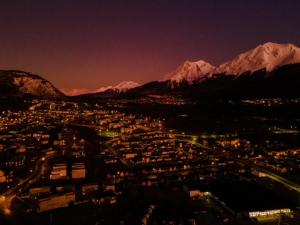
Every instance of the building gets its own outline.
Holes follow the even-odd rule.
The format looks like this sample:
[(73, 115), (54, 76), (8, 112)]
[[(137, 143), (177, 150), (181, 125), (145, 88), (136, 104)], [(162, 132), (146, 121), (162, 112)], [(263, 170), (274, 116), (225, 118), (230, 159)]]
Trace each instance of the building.
[(60, 195), (52, 196), (51, 196), (47, 198), (40, 199), (38, 200), (39, 206), (39, 212), (43, 212), (53, 210), (59, 208), (61, 208), (68, 207), (70, 204), (75, 202), (75, 194), (74, 192), (71, 192)]
[(30, 188), (29, 193), (35, 195), (41, 194), (44, 193), (50, 193), (50, 186), (45, 186), (43, 187), (38, 187)]
[(64, 179), (68, 178), (67, 173), (67, 165), (65, 164), (55, 164), (52, 169), (50, 176), (50, 180), (57, 180)]
[(83, 185), (82, 188), (82, 193), (83, 195), (87, 195), (94, 192), (98, 191), (98, 184), (89, 184), (87, 185)]
[(86, 176), (86, 171), (84, 163), (76, 163), (72, 165), (72, 179), (84, 179)]

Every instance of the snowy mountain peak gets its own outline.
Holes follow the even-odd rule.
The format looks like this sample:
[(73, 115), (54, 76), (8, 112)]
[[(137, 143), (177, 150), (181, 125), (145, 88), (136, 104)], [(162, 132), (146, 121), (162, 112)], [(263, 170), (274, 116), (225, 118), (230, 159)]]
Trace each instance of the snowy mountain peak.
[(62, 92), (69, 96), (75, 96), (79, 95), (90, 94), (99, 93), (111, 90), (117, 92), (125, 92), (136, 87), (140, 86), (141, 85), (137, 83), (132, 81), (124, 81), (114, 86), (107, 86), (95, 89), (61, 89)]
[(292, 44), (280, 44), (269, 42), (258, 46), (257, 47), (239, 55), (231, 61), (225, 63), (219, 66), (214, 72), (216, 74), (223, 74), (240, 75), (247, 72), (254, 72), (262, 69), (266, 69), (266, 71), (270, 72), (279, 67), (284, 65), (291, 64), (300, 63), (300, 48), (299, 48)]
[(172, 83), (179, 83), (183, 81), (187, 81), (190, 84), (197, 80), (199, 80), (204, 77), (210, 74), (216, 68), (203, 60), (200, 60), (195, 62), (189, 61), (185, 61), (182, 65), (178, 67), (176, 71), (168, 75), (168, 76)]
[(121, 92), (124, 92), (137, 87), (141, 85), (133, 81), (124, 81), (120, 83), (111, 89)]

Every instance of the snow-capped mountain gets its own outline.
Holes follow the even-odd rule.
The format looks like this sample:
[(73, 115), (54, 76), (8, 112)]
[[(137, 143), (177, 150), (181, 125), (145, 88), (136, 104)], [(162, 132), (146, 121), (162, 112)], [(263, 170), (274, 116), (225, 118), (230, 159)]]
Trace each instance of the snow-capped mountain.
[(62, 88), (60, 89), (65, 95), (70, 96), (75, 96), (84, 94), (88, 93), (92, 93), (91, 90), (87, 89), (79, 89), (81, 88), (75, 89)]
[(191, 84), (196, 81), (200, 80), (208, 75), (209, 75), (214, 71), (215, 67), (208, 63), (202, 60), (201, 60), (194, 62), (188, 61), (184, 62), (181, 66), (178, 67), (176, 71), (166, 76), (170, 79), (170, 80), (173, 85), (178, 84), (184, 81), (185, 81), (189, 84)]
[(87, 94), (93, 94), (100, 93), (108, 91), (119, 92), (117, 93), (124, 92), (137, 87), (141, 85), (137, 83), (132, 81), (124, 81), (114, 86), (108, 86), (95, 89), (61, 89), (62, 92), (69, 96), (75, 96)]
[(220, 65), (221, 66), (215, 67), (207, 62), (200, 60), (195, 62), (187, 61), (178, 67), (176, 71), (166, 76), (173, 86), (182, 82), (185, 81), (189, 84), (192, 84), (196, 81), (201, 81), (205, 78), (209, 78), (215, 74), (234, 75), (238, 76), (248, 72), (252, 73), (264, 69), (268, 72), (270, 72), (284, 65), (300, 63), (300, 48), (299, 48), (292, 44), (280, 44), (268, 42), (246, 52), (239, 55), (232, 60)]
[(300, 63), (300, 48), (299, 48), (292, 44), (279, 44), (268, 42), (253, 49), (239, 55), (231, 61), (225, 63), (221, 65), (215, 69), (214, 74), (239, 75), (247, 72), (251, 73), (265, 68), (268, 73), (284, 65)]
[(185, 61), (175, 72), (167, 75), (167, 80), (157, 81), (148, 83), (136, 89), (131, 90), (133, 95), (137, 96), (153, 94), (158, 95), (176, 95), (185, 96), (193, 98), (202, 98), (219, 97), (221, 98), (232, 97), (236, 98), (246, 96), (246, 97), (291, 96), (300, 96), (299, 84), (300, 86), (300, 49), (292, 44), (279, 44), (268, 42), (239, 55), (230, 61), (215, 67), (201, 60), (196, 62)]
[(60, 89), (65, 95), (70, 96), (75, 96), (87, 94), (90, 94), (103, 92), (109, 90), (113, 88), (113, 86), (106, 86), (108, 87), (103, 87), (96, 89), (82, 89), (80, 88), (76, 89), (72, 89), (62, 88)]
[(0, 70), (0, 80), (1, 92), (7, 93), (10, 95), (27, 95), (39, 97), (52, 98), (59, 98), (65, 96), (48, 81), (37, 75), (32, 74), (27, 72), (11, 70)]
[(125, 92), (129, 90), (137, 87), (141, 85), (137, 83), (132, 81), (124, 81), (120, 83), (112, 88), (111, 89), (115, 91), (121, 92)]
[[(199, 97), (205, 94), (208, 96), (252, 96), (255, 91), (255, 96), (265, 96), (266, 91), (270, 95), (277, 96), (280, 91), (280, 97), (289, 94), (289, 96), (300, 96), (299, 86), (300, 84), (300, 49), (292, 44), (278, 44), (269, 42), (248, 51), (239, 55), (230, 61), (215, 67), (204, 61), (200, 60), (195, 62), (187, 61), (177, 68), (174, 72), (167, 75), (168, 79), (150, 82), (141, 86), (137, 83), (132, 81), (124, 81), (114, 86), (108, 86), (95, 89), (61, 89), (65, 94), (71, 96), (86, 95), (100, 97), (133, 96), (137, 97), (150, 94), (155, 95), (171, 95), (173, 94), (192, 97), (195, 96)], [(0, 70), (0, 97), (11, 96), (34, 96), (46, 98), (55, 98), (64, 97), (65, 95), (54, 87), (50, 82), (36, 75), (21, 71), (9, 70)], [(258, 76), (251, 76), (256, 74)], [(245, 74), (245, 76), (239, 75)]]

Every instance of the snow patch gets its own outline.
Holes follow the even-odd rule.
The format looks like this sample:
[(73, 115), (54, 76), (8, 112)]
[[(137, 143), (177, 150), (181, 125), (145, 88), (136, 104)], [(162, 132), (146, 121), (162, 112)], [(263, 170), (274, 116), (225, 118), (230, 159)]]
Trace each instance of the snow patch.
[(269, 72), (284, 65), (300, 63), (300, 48), (299, 48), (292, 44), (279, 44), (268, 42), (253, 49), (239, 55), (231, 61), (225, 63), (219, 66), (214, 72), (214, 74), (239, 75), (248, 72), (254, 72), (260, 70), (265, 69)]

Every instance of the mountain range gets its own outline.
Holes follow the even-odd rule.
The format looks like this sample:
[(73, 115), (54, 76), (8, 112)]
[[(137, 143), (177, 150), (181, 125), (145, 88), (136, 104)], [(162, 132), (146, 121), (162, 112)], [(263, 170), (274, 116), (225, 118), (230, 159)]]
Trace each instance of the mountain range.
[[(138, 98), (153, 95), (168, 95), (199, 99), (216, 98), (239, 98), (282, 97), (296, 97), (300, 96), (300, 89), (298, 88), (300, 84), (300, 49), (292, 44), (279, 44), (269, 42), (258, 46), (237, 56), (231, 60), (218, 66), (214, 66), (207, 62), (200, 60), (194, 62), (190, 61), (186, 61), (173, 72), (166, 75), (167, 78), (160, 81), (153, 81), (118, 94), (117, 96), (121, 98)], [(115, 97), (116, 95), (110, 92), (101, 93), (86, 95), (86, 97), (96, 98), (107, 97)]]
[(124, 81), (114, 86), (108, 86), (102, 87), (95, 89), (61, 89), (62, 92), (68, 96), (76, 96), (80, 95), (87, 94), (99, 93), (109, 91), (113, 91), (117, 93), (121, 93), (137, 87), (141, 85), (137, 83), (132, 81)]
[(249, 73), (253, 73), (257, 71), (265, 69), (267, 72), (271, 72), (285, 65), (295, 64), (300, 63), (300, 48), (299, 48), (292, 44), (278, 44), (269, 42), (262, 45), (257, 46), (257, 47), (239, 55), (233, 59), (220, 65), (217, 67), (213, 66), (207, 62), (201, 60), (194, 62), (187, 61), (175, 71), (170, 78), (170, 81), (178, 83), (185, 81), (190, 84), (203, 79), (212, 77), (212, 75), (220, 74), (227, 75), (233, 75), (237, 77), (243, 74)]
[(209, 98), (213, 97), (224, 98), (231, 98), (281, 96), (300, 96), (300, 89), (298, 88), (300, 84), (300, 49), (292, 44), (279, 44), (268, 42), (241, 54), (229, 61), (218, 66), (214, 66), (207, 62), (200, 60), (194, 62), (190, 61), (186, 61), (173, 72), (166, 75), (167, 78), (160, 81), (154, 81), (141, 85), (132, 81), (125, 81), (115, 86), (109, 86), (91, 90), (87, 89), (73, 89), (69, 90), (65, 89), (59, 90), (53, 86), (50, 82), (36, 75), (25, 72), (12, 70), (0, 71), (0, 91), (1, 95), (32, 96), (46, 98), (61, 98), (67, 96), (78, 96), (88, 98), (106, 98), (110, 97), (131, 98), (136, 98), (149, 95), (177, 95), (190, 98)]

